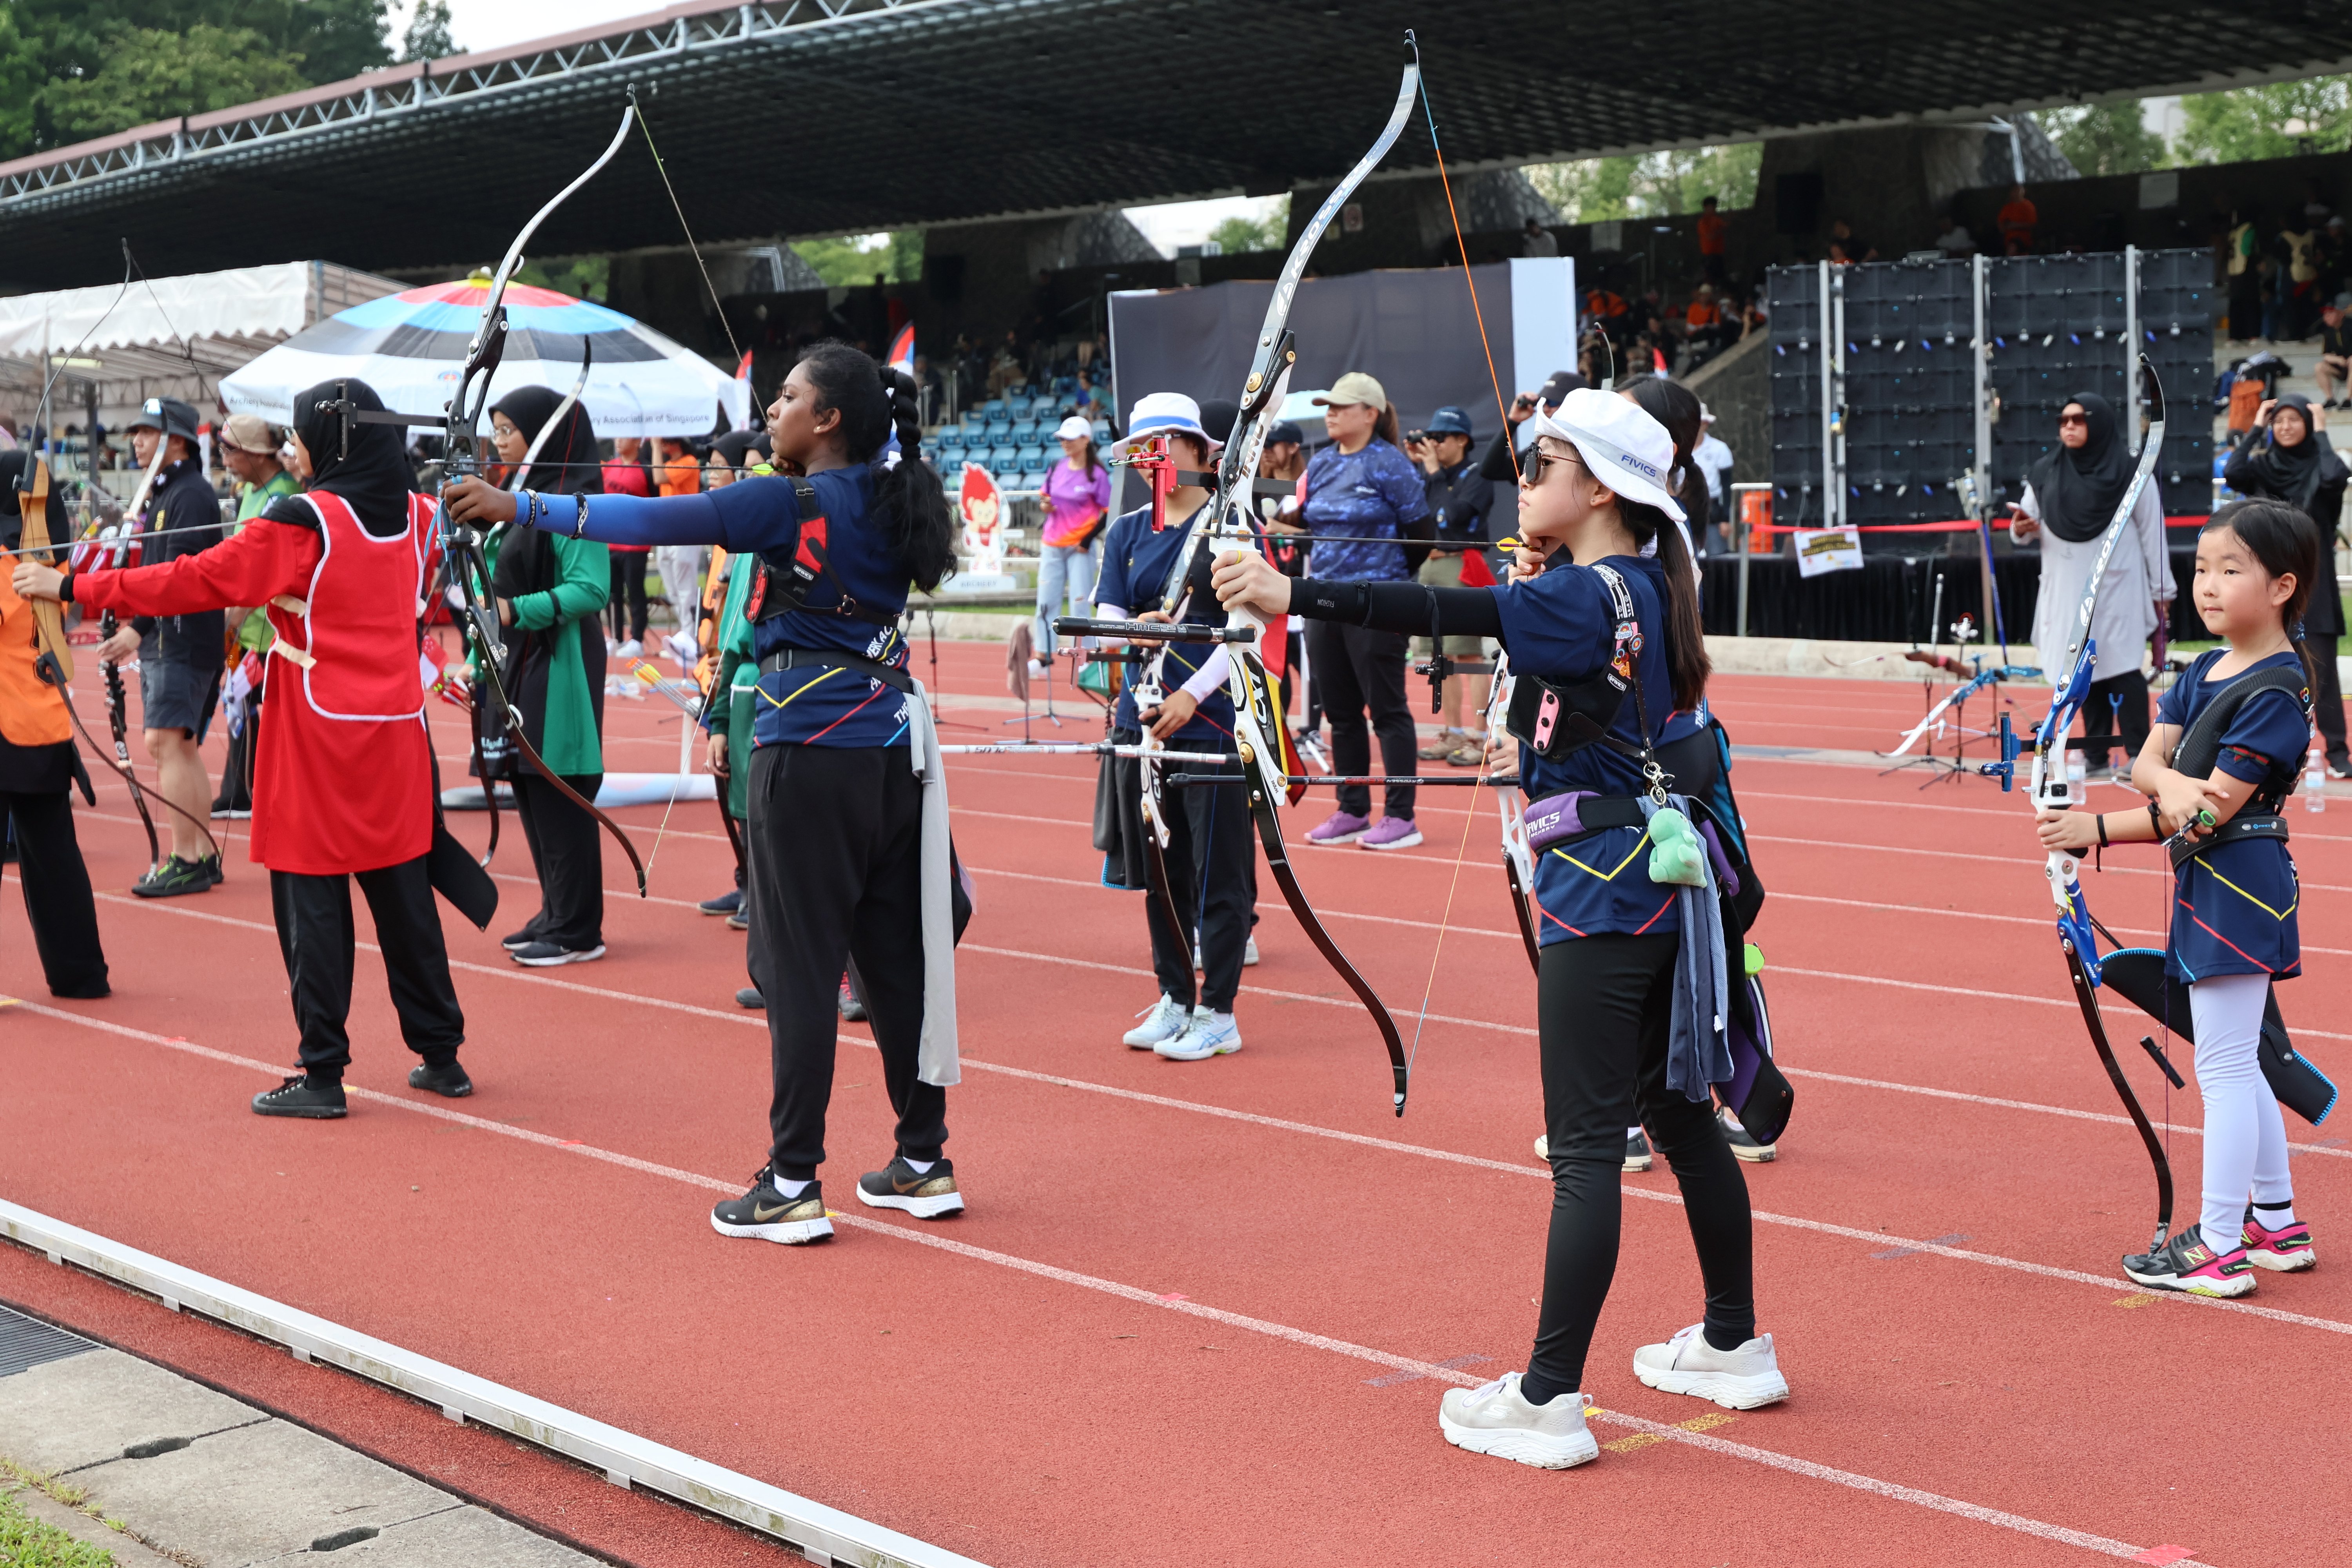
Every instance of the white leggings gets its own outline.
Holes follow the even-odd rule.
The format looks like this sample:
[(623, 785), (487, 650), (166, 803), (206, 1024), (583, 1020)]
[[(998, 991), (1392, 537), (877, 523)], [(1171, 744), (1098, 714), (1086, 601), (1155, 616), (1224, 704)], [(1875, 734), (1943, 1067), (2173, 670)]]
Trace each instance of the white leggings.
[(2261, 1072), (2256, 1050), (2272, 978), (2258, 973), (2219, 975), (2192, 984), (2189, 990), (2196, 1040), (2195, 1071), (2204, 1107), (2205, 1128), (2200, 1226), (2206, 1244), (2220, 1254), (2239, 1247), (2249, 1193), (2255, 1203), (2274, 1205), (2289, 1202), (2293, 1194), (2282, 1111)]

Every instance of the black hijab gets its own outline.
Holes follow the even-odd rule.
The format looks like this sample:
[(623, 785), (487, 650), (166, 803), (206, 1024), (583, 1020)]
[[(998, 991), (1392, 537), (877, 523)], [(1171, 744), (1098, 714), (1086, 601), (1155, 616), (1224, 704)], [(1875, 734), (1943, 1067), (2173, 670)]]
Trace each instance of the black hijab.
[[(407, 530), (407, 499), (415, 485), (415, 475), (405, 455), (404, 426), (352, 422), (346, 456), (344, 422), (341, 414), (318, 405), (340, 400), (347, 390), (350, 402), (361, 410), (379, 411), (385, 407), (373, 389), (361, 380), (338, 378), (302, 390), (294, 400), (293, 426), (310, 459), (311, 473), (305, 489), (334, 494), (347, 502), (368, 534), (381, 538), (394, 536)], [(296, 497), (280, 497), (264, 511), (268, 520), (316, 528), (316, 515)]]
[(2306, 434), (2302, 441), (2291, 447), (2277, 444), (2274, 434), (2251, 445), (2245, 466), (2267, 495), (2286, 502), (2315, 519), (2315, 498), (2330, 488), (2341, 489), (2352, 477), (2352, 471), (2323, 440), (2312, 416), (2309, 399), (2299, 393), (2280, 396), (2273, 415), (2292, 409), (2302, 417)]
[[(562, 425), (541, 444), (530, 473), (518, 479), (513, 487), (556, 494), (603, 494), (597, 438), (585, 406), (576, 404), (567, 412)], [(564, 397), (546, 386), (531, 385), (514, 390), (492, 404), (488, 412), (504, 415), (524, 437), (527, 445), (537, 440)]]
[[(30, 482), (26, 477), (31, 470), (34, 454), (21, 448), (0, 451), (0, 548), (14, 551), (21, 544), (23, 516), (19, 488)], [(45, 510), (51, 541), (61, 548), (72, 542), (71, 522), (61, 488), (53, 471)]]
[(2041, 523), (2058, 538), (2070, 542), (2084, 542), (2098, 537), (2107, 527), (2133, 477), (2136, 464), (2118, 432), (2114, 410), (2103, 396), (2086, 392), (2072, 395), (2066, 402), (2082, 406), (2088, 419), (2088, 437), (2079, 449), (2062, 446), (2035, 463), (2029, 475), (2041, 512)]
[(740, 429), (730, 431), (715, 438), (711, 444), (713, 454), (719, 457), (740, 476), (753, 461), (767, 461), (767, 434), (764, 430)]

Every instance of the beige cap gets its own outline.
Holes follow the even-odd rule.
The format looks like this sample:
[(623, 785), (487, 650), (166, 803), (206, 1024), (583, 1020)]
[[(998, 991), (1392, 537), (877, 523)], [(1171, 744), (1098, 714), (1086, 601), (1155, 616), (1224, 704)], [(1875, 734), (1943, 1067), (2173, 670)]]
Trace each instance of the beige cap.
[(1317, 395), (1310, 401), (1318, 406), (1362, 405), (1384, 411), (1389, 405), (1382, 385), (1367, 373), (1349, 372), (1340, 375), (1328, 392)]
[(260, 416), (250, 414), (237, 414), (228, 416), (220, 428), (219, 440), (221, 446), (257, 455), (276, 455), (283, 444), (278, 430)]

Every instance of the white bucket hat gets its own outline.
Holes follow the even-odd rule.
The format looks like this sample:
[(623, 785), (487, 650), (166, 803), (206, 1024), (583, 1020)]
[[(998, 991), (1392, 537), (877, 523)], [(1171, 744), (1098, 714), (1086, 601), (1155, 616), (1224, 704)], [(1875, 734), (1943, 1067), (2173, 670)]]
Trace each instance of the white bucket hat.
[(1213, 451), (1223, 445), (1222, 438), (1211, 435), (1202, 426), (1200, 407), (1195, 400), (1180, 393), (1153, 393), (1139, 398), (1131, 411), (1123, 447), (1130, 448), (1150, 437), (1187, 433), (1202, 439)]
[(1665, 487), (1675, 460), (1673, 437), (1654, 417), (1627, 398), (1589, 388), (1570, 391), (1555, 410), (1539, 405), (1528, 423), (1534, 438), (1547, 436), (1573, 444), (1596, 479), (1627, 500), (1657, 507), (1679, 523), (1685, 518), (1683, 509)]

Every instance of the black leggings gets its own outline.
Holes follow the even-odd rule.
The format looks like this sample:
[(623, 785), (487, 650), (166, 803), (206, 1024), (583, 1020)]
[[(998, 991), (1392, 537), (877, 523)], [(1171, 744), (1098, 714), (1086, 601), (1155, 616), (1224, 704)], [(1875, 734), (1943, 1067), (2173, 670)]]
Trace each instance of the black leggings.
[(613, 635), (617, 639), (634, 639), (642, 643), (650, 624), (646, 582), (650, 551), (614, 549), (610, 553), (611, 586), (608, 602)]
[(1716, 1121), (1713, 1101), (1694, 1104), (1665, 1087), (1672, 973), (1681, 937), (1606, 934), (1555, 942), (1542, 950), (1538, 973), (1538, 1025), (1547, 1130), (1555, 1188), (1538, 1329), (1525, 1381), (1531, 1401), (1582, 1387), (1587, 1352), (1616, 1267), (1622, 1224), (1621, 1171), (1628, 1126), (1638, 1120), (1677, 1178), (1705, 1285), (1706, 1338), (1719, 1348), (1734, 1347), (1755, 1335), (1750, 1211), (1744, 1177)]
[(2111, 679), (2091, 682), (2083, 709), (2084, 738), (2084, 753), (2086, 768), (2108, 765), (2110, 747), (2095, 743), (2116, 733), (2118, 721), (2123, 744), (2118, 764), (2127, 772), (2147, 742), (2150, 729), (2148, 684), (2145, 673), (2135, 669)]

